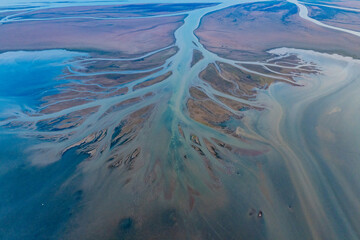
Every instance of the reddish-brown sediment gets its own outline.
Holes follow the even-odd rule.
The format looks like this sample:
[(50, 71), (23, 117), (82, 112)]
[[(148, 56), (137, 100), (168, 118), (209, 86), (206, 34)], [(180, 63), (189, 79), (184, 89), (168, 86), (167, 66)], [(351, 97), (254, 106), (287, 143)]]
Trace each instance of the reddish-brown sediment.
[[(291, 84), (296, 84), (295, 78), (301, 74), (316, 74), (318, 71), (314, 65), (310, 64), (299, 67), (299, 64), (304, 64), (295, 56), (284, 56), (284, 57), (269, 61), (265, 65), (271, 66), (274, 73), (259, 65), (243, 64), (248, 70), (242, 70), (237, 67), (226, 63), (220, 62), (211, 63), (199, 74), (199, 78), (207, 83), (214, 89), (225, 94), (225, 96), (219, 96), (222, 94), (213, 94), (223, 104), (219, 104), (212, 99), (199, 87), (193, 87), (189, 88), (190, 98), (187, 103), (187, 107), (191, 118), (199, 122), (237, 137), (238, 134), (234, 134), (234, 129), (223, 127), (223, 123), (227, 121), (231, 118), (241, 120), (244, 115), (242, 112), (252, 109), (260, 111), (264, 108), (251, 105), (251, 101), (255, 100), (258, 90), (266, 88), (276, 81), (284, 81)], [(230, 109), (237, 111), (237, 113), (233, 113)], [(292, 66), (287, 68), (284, 66)], [(260, 75), (267, 74), (268, 76)], [(282, 75), (287, 73), (287, 76)], [(248, 104), (244, 103), (247, 100)]]
[(221, 74), (215, 66), (215, 64), (210, 64), (199, 75), (201, 79), (210, 84), (213, 88), (217, 90), (233, 96), (241, 97), (245, 99), (249, 99), (250, 97), (254, 97), (256, 92), (254, 89), (257, 88), (262, 88), (266, 85), (271, 84), (276, 79), (269, 78), (243, 71), (226, 63), (218, 62), (217, 63), (221, 71)]
[[(225, 109), (210, 99), (206, 94), (199, 90), (192, 89), (191, 94), (193, 98), (190, 98), (187, 103), (187, 107), (191, 118), (199, 122), (212, 127), (218, 128), (218, 124), (227, 121), (233, 114), (229, 111)], [(196, 98), (200, 95), (204, 95), (204, 97), (200, 100)], [(196, 92), (202, 92), (200, 93), (194, 93)]]
[(62, 110), (93, 101), (93, 100), (110, 97), (122, 95), (128, 92), (128, 88), (120, 88), (116, 90), (101, 93), (101, 92), (97, 93), (87, 92), (74, 91), (69, 87), (61, 92), (50, 96), (47, 96), (42, 99), (45, 102), (41, 106), (42, 108), (41, 113), (52, 113), (57, 112)]
[[(333, 6), (337, 6), (342, 7), (354, 9), (360, 9), (360, 2), (358, 1), (351, 1), (345, 0), (343, 1), (321, 1), (321, 4)], [(313, 2), (314, 3), (316, 1), (309, 1), (309, 3)], [(304, 1), (302, 2), (306, 2), (308, 1)], [(316, 3), (318, 3), (317, 1)]]
[(180, 134), (184, 139), (185, 137), (183, 130), (180, 125), (178, 125), (178, 129)]
[(235, 85), (233, 82), (226, 80), (222, 77), (221, 78), (220, 74), (213, 63), (207, 66), (199, 75), (200, 78), (210, 84), (214, 89), (231, 94), (233, 94), (232, 90), (235, 89)]
[(359, 38), (350, 34), (329, 29), (318, 26), (299, 17), (296, 5), (287, 2), (269, 3), (257, 3), (245, 4), (227, 8), (207, 15), (203, 18), (200, 26), (195, 32), (199, 38), (201, 43), (209, 50), (218, 54), (223, 57), (232, 59), (243, 60), (264, 59), (268, 57), (266, 50), (279, 47), (291, 47), (305, 49), (311, 49), (323, 52), (346, 54), (350, 56), (360, 57), (360, 43)]
[(104, 71), (105, 68), (107, 72), (108, 71), (113, 71), (136, 70), (141, 70), (152, 69), (163, 65), (167, 59), (175, 55), (178, 51), (178, 47), (173, 47), (169, 48), (146, 57), (133, 60), (122, 61), (112, 60), (98, 60), (98, 61), (90, 59), (82, 63), (82, 68), (76, 71), (88, 73), (100, 71)]
[(355, 12), (338, 9), (320, 6), (310, 5), (305, 5), (308, 9), (309, 15), (309, 17), (313, 18), (322, 22), (325, 24), (351, 30), (360, 31), (360, 14), (359, 12)]
[(97, 145), (107, 134), (107, 130), (105, 129), (93, 133), (87, 136), (81, 140), (65, 148), (62, 152), (62, 154), (71, 149), (74, 148), (81, 146), (81, 151), (84, 152), (89, 153), (87, 154), (93, 155), (96, 151)]
[[(218, 62), (217, 64), (222, 72), (220, 73), (214, 64), (209, 64), (199, 75), (201, 79), (210, 84), (210, 86), (219, 91), (232, 96), (247, 99), (252, 96), (255, 96), (256, 91), (253, 88), (261, 88), (266, 84), (270, 84), (273, 80), (253, 74), (248, 74), (235, 67), (230, 66), (230, 65)], [(211, 127), (227, 132), (230, 130), (220, 126), (221, 124), (229, 120), (230, 118), (241, 119), (242, 115), (236, 115), (224, 107), (209, 98), (207, 94), (199, 88), (191, 87), (189, 91), (191, 97), (186, 104), (191, 118), (199, 122)], [(262, 110), (259, 108), (254, 108), (246, 104), (220, 96), (215, 96), (225, 105), (237, 111), (244, 111), (252, 109)]]
[[(30, 12), (22, 14), (16, 17), (19, 19), (38, 19), (45, 18), (78, 17), (85, 17), (108, 18), (117, 18), (140, 17), (156, 16), (160, 15), (180, 13), (186, 11), (209, 6), (213, 4), (201, 4), (182, 4), (124, 4), (120, 5), (86, 6), (77, 6), (63, 7), (47, 9), (43, 9)], [(14, 12), (11, 12), (12, 15)]]
[(97, 107), (92, 107), (72, 112), (68, 114), (59, 117), (47, 119), (39, 121), (36, 123), (38, 130), (43, 131), (59, 131), (65, 129), (70, 129), (76, 127), (80, 125), (84, 122), (85, 118), (98, 111), (99, 107), (100, 106), (95, 106)]
[[(0, 51), (15, 50), (40, 50), (57, 48), (84, 51), (89, 52), (89, 57), (79, 59), (81, 67), (77, 68), (78, 65), (73, 65), (71, 71), (64, 68), (64, 74), (58, 78), (67, 82), (61, 81), (55, 88), (58, 92), (43, 97), (38, 110), (43, 114), (52, 113), (93, 101), (99, 99), (123, 95), (127, 93), (129, 89), (123, 85), (142, 78), (146, 78), (161, 70), (167, 59), (175, 55), (178, 50), (176, 46), (165, 48), (174, 44), (174, 31), (183, 24), (184, 15), (165, 17), (114, 20), (76, 19), (13, 22), (3, 24), (0, 28), (0, 35), (8, 37), (0, 39)], [(172, 74), (167, 73), (162, 76), (155, 78), (151, 78), (135, 87), (135, 89), (146, 87), (164, 80)], [(131, 60), (119, 61), (118, 58), (137, 57), (155, 50), (162, 50), (146, 57)], [(121, 74), (121, 71), (134, 70), (134, 74)], [(98, 73), (92, 75), (84, 73)], [(53, 10), (41, 10), (44, 12)], [(136, 74), (136, 70), (142, 71)]]
[(65, 77), (74, 81), (70, 84), (63, 84), (59, 93), (44, 97), (41, 111), (43, 113), (51, 113), (63, 110), (75, 106), (90, 102), (95, 100), (123, 95), (128, 92), (128, 87), (122, 87), (122, 85), (148, 76), (160, 70), (160, 69), (149, 72), (134, 74), (104, 74), (92, 76), (76, 76), (72, 75)]
[[(149, 67), (159, 67), (165, 63), (166, 59), (174, 55), (177, 51), (177, 47), (173, 47), (159, 52), (144, 58), (126, 61), (104, 60), (97, 60), (92, 58), (84, 59), (81, 70), (77, 70), (80, 74), (64, 70), (64, 73), (61, 79), (70, 80), (70, 82), (57, 86), (59, 92), (42, 98), (41, 113), (50, 113), (59, 111), (71, 107), (99, 99), (123, 95), (127, 93), (129, 89), (123, 85), (139, 79), (148, 77), (153, 74), (161, 70), (161, 68), (146, 72), (127, 74), (115, 73), (116, 70), (126, 70), (129, 68), (135, 67), (139, 70), (146, 69)], [(146, 87), (160, 82), (168, 78), (173, 72), (168, 72), (160, 76), (148, 79), (134, 86), (134, 90)], [(100, 72), (105, 71), (110, 73), (91, 75), (81, 74), (84, 72)]]
[(135, 90), (147, 87), (163, 81), (165, 80), (172, 75), (172, 72), (170, 71), (166, 73), (155, 78), (142, 82), (138, 84), (133, 87), (133, 90)]
[(19, 50), (67, 49), (82, 51), (101, 51), (119, 53), (123, 56), (138, 56), (173, 44), (175, 40), (173, 34), (176, 29), (183, 24), (184, 15), (179, 16), (167, 17), (159, 17), (151, 19), (132, 19), (110, 20), (76, 19), (55, 20), (37, 21), (13, 22), (1, 25), (0, 30), (0, 36), (7, 36), (0, 39), (0, 51)]
[(219, 151), (208, 139), (204, 138), (203, 140), (208, 151), (217, 159), (221, 159), (220, 153)]
[(158, 71), (162, 69), (157, 69), (152, 71), (141, 73), (130, 74), (112, 73), (101, 74), (93, 76), (70, 76), (69, 79), (76, 80), (86, 81), (86, 84), (95, 84), (99, 85), (103, 87), (116, 87), (133, 81), (138, 79), (143, 78), (157, 72)]
[(250, 105), (242, 103), (238, 101), (232, 100), (228, 98), (223, 97), (215, 95), (219, 100), (231, 108), (236, 111), (245, 111), (251, 109), (262, 110), (262, 108), (256, 107), (254, 107)]
[(62, 102), (58, 102), (50, 105), (45, 105), (44, 103), (44, 108), (40, 112), (45, 114), (57, 112), (62, 110), (76, 106), (91, 102), (89, 101), (91, 100), (83, 99), (76, 99), (74, 100), (70, 99)]
[(109, 114), (119, 111), (123, 110), (124, 109), (142, 101), (146, 100), (146, 98), (152, 96), (152, 93), (148, 93), (141, 97), (138, 97), (130, 98), (126, 100), (120, 102), (109, 107), (100, 118), (104, 117)]
[(135, 160), (139, 155), (141, 151), (141, 149), (142, 148), (138, 147), (125, 157), (117, 155), (112, 156), (108, 161), (109, 162), (110, 160), (111, 164), (107, 167), (112, 168), (118, 168), (124, 166), (125, 169), (129, 171), (129, 170), (133, 170), (135, 162)]
[(254, 88), (263, 88), (269, 85), (275, 81), (275, 78), (268, 77), (244, 71), (233, 66), (232, 65), (220, 62), (216, 62), (219, 67), (221, 72), (221, 76), (222, 76), (226, 79), (233, 82), (238, 86), (240, 91), (243, 91), (240, 95), (242, 98), (244, 93), (247, 96), (251, 95), (254, 91)]
[(111, 143), (110, 147), (112, 148), (116, 146), (120, 146), (126, 144), (130, 142), (136, 137), (146, 121), (149, 117), (154, 107), (154, 105), (149, 105), (134, 112), (127, 117), (119, 123), (116, 127), (114, 132), (112, 136)]
[[(75, 99), (81, 99), (81, 98), (89, 100), (99, 99), (108, 97), (121, 95), (126, 93), (128, 90), (126, 87), (117, 89), (115, 88), (102, 91), (104, 92), (78, 91), (77, 86), (72, 84), (65, 90), (64, 90), (59, 93), (52, 95), (44, 97), (43, 100), (47, 102), (45, 103), (48, 104), (55, 103), (59, 101)], [(72, 85), (75, 88), (71, 88)]]

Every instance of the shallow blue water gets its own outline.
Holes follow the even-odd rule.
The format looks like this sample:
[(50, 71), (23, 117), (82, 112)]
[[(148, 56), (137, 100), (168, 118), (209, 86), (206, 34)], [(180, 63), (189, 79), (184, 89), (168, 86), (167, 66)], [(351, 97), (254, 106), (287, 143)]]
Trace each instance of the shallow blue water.
[(8, 52), (0, 54), (0, 113), (6, 111), (9, 105), (15, 105), (24, 109), (31, 108), (37, 108), (41, 103), (41, 98), (47, 95), (56, 93), (55, 85), (56, 86), (67, 82), (59, 78), (66, 65), (66, 61), (76, 56), (84, 56), (84, 54), (77, 53), (61, 50), (48, 50), (50, 51), (26, 52), (22, 51)]

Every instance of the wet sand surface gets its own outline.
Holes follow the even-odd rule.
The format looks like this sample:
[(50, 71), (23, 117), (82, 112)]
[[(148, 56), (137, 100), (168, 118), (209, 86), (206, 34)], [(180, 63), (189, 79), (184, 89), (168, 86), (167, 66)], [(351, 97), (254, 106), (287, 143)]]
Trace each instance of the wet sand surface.
[(342, 0), (338, 1), (334, 0), (327, 1), (329, 0), (322, 1), (308, 0), (304, 0), (301, 2), (312, 4), (318, 4), (325, 5), (338, 8), (346, 8), (360, 10), (360, 5), (359, 1), (349, 0)]
[(359, 31), (360, 29), (359, 24), (360, 26), (360, 10), (356, 9), (342, 9), (331, 7), (331, 5), (313, 5), (309, 4), (305, 6), (309, 9), (309, 16), (322, 22), (326, 24), (338, 27), (346, 28), (352, 30)]
[(358, 38), (347, 33), (344, 33), (319, 26), (303, 19), (298, 14), (297, 6), (289, 2), (266, 1), (257, 3), (236, 5), (204, 16), (202, 25), (196, 30), (196, 34), (200, 37), (200, 41), (207, 49), (216, 53), (223, 57), (239, 60), (264, 59), (269, 58), (266, 54), (266, 50), (279, 47), (288, 47), (306, 49), (311, 49), (323, 52), (331, 52), (359, 57), (359, 43)]
[[(239, 1), (226, 1), (215, 4), (145, 4), (140, 1), (135, 5), (106, 5), (102, 2), (91, 5), (27, 8), (1, 12), (0, 41), (0, 197), (0, 239), (277, 239), (359, 239), (360, 201), (359, 149), (360, 97), (360, 62), (357, 58), (360, 41), (354, 22), (333, 26), (308, 12), (309, 6), (296, 1), (258, 2), (249, 0), (239, 5)], [(31, 38), (24, 38), (26, 31), (31, 31)], [(82, 39), (75, 33), (80, 31), (85, 34)]]

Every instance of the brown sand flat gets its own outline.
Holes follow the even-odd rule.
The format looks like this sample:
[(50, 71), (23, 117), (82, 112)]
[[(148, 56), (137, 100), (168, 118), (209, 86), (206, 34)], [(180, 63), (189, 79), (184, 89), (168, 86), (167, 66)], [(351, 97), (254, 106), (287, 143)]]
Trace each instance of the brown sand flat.
[(180, 13), (191, 10), (210, 6), (214, 4), (203, 3), (205, 4), (187, 3), (184, 4), (180, 3), (178, 4), (123, 4), (119, 5), (85, 6), (77, 6), (63, 7), (47, 9), (43, 9), (35, 11), (29, 13), (25, 13), (18, 16), (21, 19), (31, 19), (48, 18), (71, 17), (84, 17), (109, 18), (119, 17), (123, 18), (130, 17), (138, 17), (155, 16), (169, 14)]
[(360, 12), (356, 12), (348, 11), (337, 9), (326, 7), (311, 5), (305, 5), (308, 9), (310, 17), (320, 21), (328, 25), (334, 26), (347, 29), (356, 31), (360, 31)]
[(16, 22), (1, 25), (0, 30), (0, 36), (7, 36), (5, 37), (0, 37), (0, 51), (21, 50), (66, 49), (84, 51), (100, 51), (120, 53), (125, 56), (136, 56), (168, 46), (174, 43), (174, 38), (173, 34), (176, 29), (182, 25), (184, 16), (176, 16), (172, 17), (162, 17), (150, 19), (103, 20), (81, 19)]
[(267, 56), (266, 50), (279, 47), (289, 47), (305, 49), (311, 49), (322, 52), (337, 53), (356, 57), (360, 57), (360, 41), (358, 37), (345, 33), (321, 27), (302, 19), (297, 15), (298, 11), (296, 5), (285, 2), (264, 2), (262, 3), (246, 4), (228, 8), (206, 15), (202, 20), (201, 26), (195, 32), (201, 42), (207, 49), (224, 57), (238, 60), (265, 59)]

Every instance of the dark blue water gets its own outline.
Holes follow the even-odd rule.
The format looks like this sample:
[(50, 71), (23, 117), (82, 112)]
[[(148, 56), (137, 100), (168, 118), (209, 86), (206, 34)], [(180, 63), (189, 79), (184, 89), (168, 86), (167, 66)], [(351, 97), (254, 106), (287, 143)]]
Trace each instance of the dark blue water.
[[(16, 130), (12, 133), (6, 133), (6, 128), (0, 128), (0, 235), (0, 239), (50, 239), (63, 229), (64, 222), (73, 214), (73, 210), (82, 197), (82, 190), (74, 188), (71, 184), (64, 185), (65, 181), (74, 174), (76, 167), (86, 156), (77, 154), (73, 151), (68, 151), (59, 162), (44, 167), (34, 166), (28, 160), (28, 153), (25, 149), (39, 141), (33, 138), (21, 138), (16, 134)], [(67, 61), (78, 54), (60, 50), (37, 52), (12, 52), (0, 54), (0, 114), (10, 110), (15, 107), (25, 109), (35, 109), (39, 107), (42, 97), (46, 96), (54, 87), (64, 82), (57, 77), (61, 75)]]

